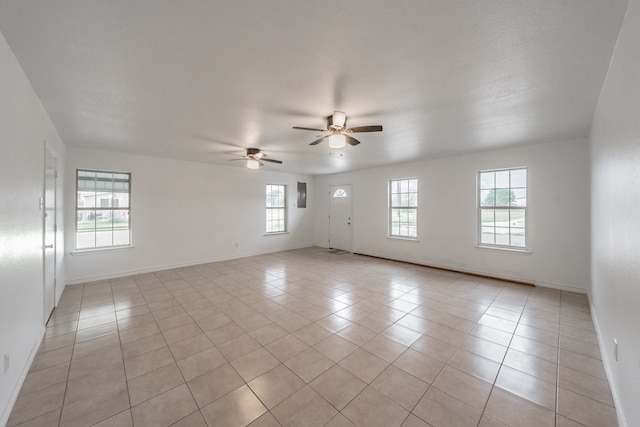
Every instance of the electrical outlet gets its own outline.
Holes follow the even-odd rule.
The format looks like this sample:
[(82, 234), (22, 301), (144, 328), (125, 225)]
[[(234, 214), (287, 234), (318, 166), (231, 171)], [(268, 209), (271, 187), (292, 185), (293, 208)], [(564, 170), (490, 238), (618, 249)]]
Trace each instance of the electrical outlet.
[(4, 374), (7, 374), (8, 370), (9, 372), (10, 362), (10, 358), (9, 354), (5, 354), (4, 357)]
[(614, 342), (614, 360), (617, 361), (618, 361), (618, 344), (617, 339), (614, 338), (613, 340)]

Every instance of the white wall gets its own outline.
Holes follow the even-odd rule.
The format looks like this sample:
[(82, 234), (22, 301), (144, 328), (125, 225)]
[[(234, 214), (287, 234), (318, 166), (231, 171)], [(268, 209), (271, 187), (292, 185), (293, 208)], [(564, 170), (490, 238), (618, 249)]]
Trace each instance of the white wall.
[[(44, 182), (44, 140), (50, 144), (58, 156), (58, 171), (63, 172), (65, 147), (4, 37), (0, 33), (0, 202), (0, 426), (5, 424), (44, 331), (43, 284), (43, 214), (39, 207), (38, 198), (43, 196)], [(63, 209), (62, 194), (64, 173), (59, 173), (57, 194), (59, 229), (57, 239), (57, 282), (64, 285)], [(4, 355), (10, 355), (9, 371), (5, 374), (3, 368)], [(58, 300), (64, 287), (58, 286), (56, 300)]]
[[(67, 257), (67, 283), (74, 283), (155, 270), (309, 246), (313, 245), (313, 222), (314, 216), (313, 177), (277, 172), (277, 166), (268, 165), (257, 171), (236, 167), (213, 165), (80, 149), (69, 148), (67, 154), (67, 187), (66, 208), (73, 213), (75, 206), (75, 172), (79, 168), (132, 172), (131, 215), (133, 248), (73, 254)], [(265, 236), (265, 184), (286, 184), (288, 192), (289, 233)], [(298, 181), (307, 183), (309, 192), (306, 209), (296, 207)], [(66, 239), (68, 253), (74, 249), (74, 215), (68, 215)]]
[[(640, 406), (637, 401), (640, 394), (640, 275), (640, 58), (640, 0), (631, 0), (625, 18), (606, 80), (598, 104), (591, 131), (592, 191), (592, 286), (590, 294), (593, 314), (599, 334), (603, 358), (618, 406), (619, 419), (625, 420), (627, 426), (640, 426)], [(613, 354), (613, 338), (619, 341), (619, 359), (615, 362)]]
[[(329, 201), (328, 186), (338, 184), (352, 184), (353, 198), (353, 251), (355, 252), (528, 282), (540, 285), (586, 293), (589, 282), (589, 154), (587, 139), (549, 143), (412, 163), (326, 176), (316, 177), (317, 209), (316, 244), (327, 247)], [(528, 166), (528, 229), (530, 254), (477, 247), (476, 175), (479, 170)], [(388, 202), (387, 197), (388, 179), (418, 177), (419, 184), (418, 242), (388, 239)]]

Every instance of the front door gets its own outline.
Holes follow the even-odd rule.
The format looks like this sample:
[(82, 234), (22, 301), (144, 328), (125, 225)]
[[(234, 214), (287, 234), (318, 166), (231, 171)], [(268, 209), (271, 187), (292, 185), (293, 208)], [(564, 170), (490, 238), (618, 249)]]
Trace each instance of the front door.
[(43, 245), (44, 275), (44, 322), (47, 322), (53, 310), (55, 301), (56, 271), (56, 180), (57, 176), (56, 165), (56, 158), (55, 154), (49, 146), (45, 144), (44, 196), (42, 204), (43, 208), (43, 224), (44, 222)]
[(339, 249), (351, 252), (351, 228), (352, 224), (351, 215), (351, 185), (330, 186), (330, 216), (329, 220), (330, 224), (329, 233), (329, 247), (333, 249)]

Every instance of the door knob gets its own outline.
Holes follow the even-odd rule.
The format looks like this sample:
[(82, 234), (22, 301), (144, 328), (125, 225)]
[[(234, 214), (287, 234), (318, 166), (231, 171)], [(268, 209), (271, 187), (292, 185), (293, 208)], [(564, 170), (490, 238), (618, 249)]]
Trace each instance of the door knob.
[(45, 248), (52, 248), (55, 246), (52, 244), (48, 245), (46, 245)]

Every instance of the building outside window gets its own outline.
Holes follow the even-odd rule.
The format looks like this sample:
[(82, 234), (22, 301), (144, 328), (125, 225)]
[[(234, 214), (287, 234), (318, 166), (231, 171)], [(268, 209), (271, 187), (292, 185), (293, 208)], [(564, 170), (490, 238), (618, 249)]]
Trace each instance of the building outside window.
[(406, 179), (394, 179), (389, 181), (389, 237), (411, 239), (417, 239), (417, 221), (418, 199), (418, 180), (414, 178)]
[(276, 185), (266, 184), (266, 233), (273, 233), (286, 232), (287, 215), (286, 208), (286, 185)]
[(75, 248), (79, 250), (127, 246), (131, 246), (130, 209), (130, 197), (131, 177), (130, 173), (78, 169), (76, 180), (76, 219)]
[(521, 250), (527, 250), (527, 168), (514, 168), (512, 169), (488, 170), (478, 172), (478, 245), (492, 247)]

